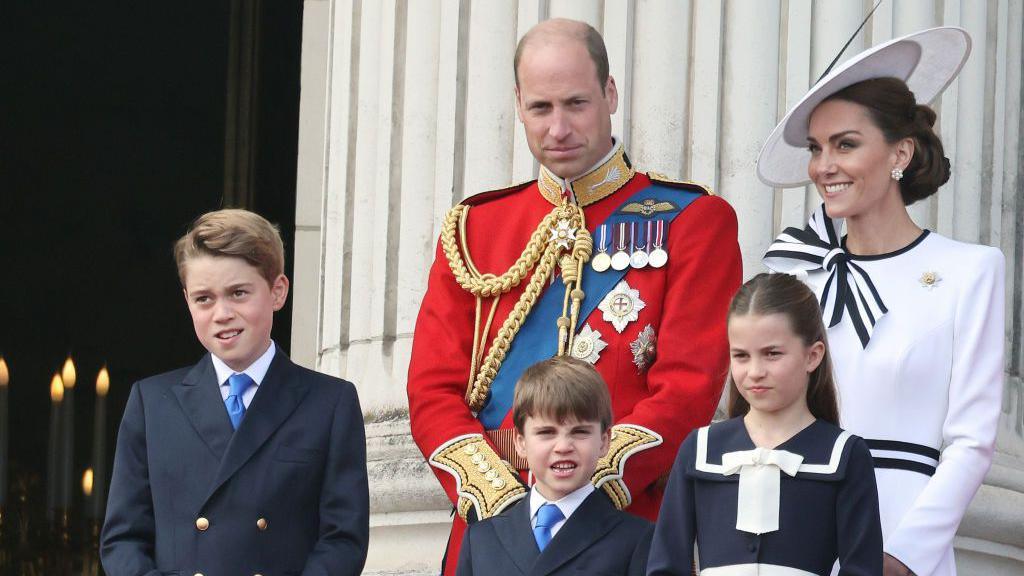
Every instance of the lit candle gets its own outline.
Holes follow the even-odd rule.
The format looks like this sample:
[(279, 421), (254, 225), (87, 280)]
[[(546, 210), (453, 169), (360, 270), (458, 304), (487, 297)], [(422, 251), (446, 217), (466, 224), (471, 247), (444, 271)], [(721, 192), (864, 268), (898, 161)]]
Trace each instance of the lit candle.
[(57, 507), (58, 479), (58, 467), (60, 462), (58, 455), (61, 444), (59, 436), (60, 432), (61, 408), (64, 391), (63, 383), (59, 374), (54, 374), (50, 386), (51, 410), (48, 443), (48, 472), (46, 484), (47, 488), (47, 508), (48, 516), (52, 521), (55, 517), (55, 511)]
[(3, 357), (0, 357), (0, 509), (6, 505), (6, 501), (8, 482), (8, 432), (9, 428), (8, 417), (8, 394), (9, 374), (7, 365)]
[(92, 468), (87, 468), (84, 472), (82, 478), (82, 488), (83, 494), (87, 499), (92, 495), (93, 491), (94, 473)]
[(62, 441), (62, 448), (60, 452), (61, 464), (59, 473), (60, 481), (58, 485), (60, 490), (57, 501), (58, 506), (68, 511), (71, 507), (72, 487), (72, 473), (74, 465), (74, 387), (77, 379), (75, 366), (70, 356), (65, 361), (61, 374), (64, 388), (63, 411), (63, 417), (61, 425)]
[(100, 371), (96, 380), (96, 398), (94, 418), (94, 423), (92, 485), (92, 497), (90, 509), (90, 518), (102, 520), (104, 515), (106, 473), (107, 469), (105, 445), (106, 441), (106, 397), (109, 390), (109, 374), (105, 365)]

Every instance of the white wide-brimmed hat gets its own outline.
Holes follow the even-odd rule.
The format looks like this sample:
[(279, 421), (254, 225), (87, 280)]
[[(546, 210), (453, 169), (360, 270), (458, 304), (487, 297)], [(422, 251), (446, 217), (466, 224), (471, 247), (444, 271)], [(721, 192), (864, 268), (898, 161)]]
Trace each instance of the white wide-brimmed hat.
[(774, 129), (764, 144), (757, 161), (757, 176), (766, 184), (776, 187), (796, 187), (808, 183), (807, 167), (810, 157), (807, 140), (809, 119), (816, 106), (833, 94), (849, 86), (868, 79), (894, 77), (905, 81), (918, 104), (929, 104), (949, 85), (959, 72), (968, 57), (971, 47), (970, 37), (964, 29), (956, 27), (936, 27), (895, 39), (871, 48), (847, 60), (819, 80)]

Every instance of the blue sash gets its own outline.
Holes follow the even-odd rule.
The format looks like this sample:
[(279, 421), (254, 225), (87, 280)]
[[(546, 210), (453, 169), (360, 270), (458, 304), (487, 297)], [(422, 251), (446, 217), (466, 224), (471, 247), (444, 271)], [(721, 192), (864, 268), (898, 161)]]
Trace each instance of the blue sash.
[[(535, 304), (512, 343), (509, 350), (492, 383), (487, 401), (477, 417), (487, 430), (498, 429), (511, 407), (516, 383), (525, 369), (539, 361), (556, 356), (558, 348), (558, 333), (555, 328), (557, 319), (563, 312), (565, 284), (557, 277)], [(694, 200), (703, 195), (697, 192), (657, 184), (652, 184), (629, 197), (606, 219), (610, 229), (620, 222), (635, 222), (645, 224), (649, 221), (663, 220), (666, 224), (665, 238), (668, 234), (667, 225)], [(630, 268), (597, 272), (590, 266), (584, 266), (583, 285), (585, 292), (578, 318), (576, 333), (606, 295), (616, 286)], [(630, 204), (640, 203), (648, 199), (673, 203), (673, 209), (660, 211), (648, 217), (635, 212), (623, 212), (623, 208)], [(597, 223), (590, 230), (592, 235), (602, 223)]]

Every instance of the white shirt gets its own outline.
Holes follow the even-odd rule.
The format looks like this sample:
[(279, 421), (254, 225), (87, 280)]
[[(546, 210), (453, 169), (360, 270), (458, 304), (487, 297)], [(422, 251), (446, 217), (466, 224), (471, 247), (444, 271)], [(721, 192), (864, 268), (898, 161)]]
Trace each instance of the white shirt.
[(267, 350), (255, 361), (248, 367), (241, 372), (236, 372), (215, 355), (211, 354), (211, 357), (217, 377), (222, 398), (225, 402), (230, 393), (229, 377), (235, 374), (242, 373), (247, 374), (255, 383), (244, 392), (242, 397), (243, 405), (248, 408), (271, 364), (276, 351), (276, 344), (272, 340)]
[(556, 522), (551, 528), (551, 536), (553, 538), (569, 518), (582, 503), (595, 489), (589, 481), (582, 486), (559, 500), (550, 503), (535, 487), (531, 490), (530, 497), (530, 509), (531, 527), (536, 528), (536, 516), (537, 512), (542, 505), (549, 503), (553, 504), (559, 508), (564, 516), (563, 520)]

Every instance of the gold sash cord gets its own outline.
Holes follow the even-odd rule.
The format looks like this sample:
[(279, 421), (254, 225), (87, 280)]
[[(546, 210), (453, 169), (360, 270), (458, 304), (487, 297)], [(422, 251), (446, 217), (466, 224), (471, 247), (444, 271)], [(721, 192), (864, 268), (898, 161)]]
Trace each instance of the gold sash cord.
[[(472, 411), (481, 410), (488, 395), (490, 387), (512, 342), (554, 271), (555, 265), (559, 265), (566, 291), (562, 315), (558, 320), (558, 355), (564, 355), (571, 347), (580, 306), (583, 299), (582, 272), (593, 251), (593, 240), (587, 228), (582, 208), (564, 199), (541, 222), (531, 236), (526, 248), (514, 264), (504, 273), (498, 276), (478, 271), (470, 258), (465, 231), (470, 206), (459, 204), (446, 214), (441, 233), (441, 244), (456, 281), (460, 286), (474, 295), (476, 302), (473, 349), (466, 399)], [(489, 331), (501, 295), (508, 293), (525, 279), (532, 269), (533, 274), (519, 299), (497, 333), (485, 357), (480, 342)], [(559, 240), (555, 230), (566, 225), (575, 232), (575, 238), (567, 243)], [(482, 303), (483, 298), (493, 298), (485, 324), (481, 331)]]

